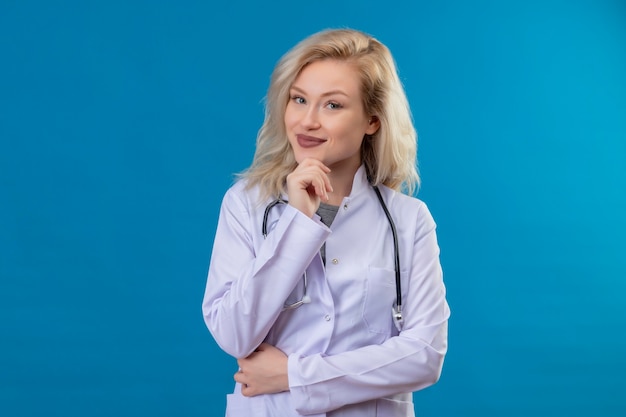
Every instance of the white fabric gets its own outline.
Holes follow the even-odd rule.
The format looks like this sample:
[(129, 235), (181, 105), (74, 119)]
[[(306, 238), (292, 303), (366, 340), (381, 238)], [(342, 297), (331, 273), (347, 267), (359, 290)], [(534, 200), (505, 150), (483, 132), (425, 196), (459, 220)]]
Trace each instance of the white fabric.
[[(241, 395), (239, 385), (228, 398), (227, 416), (287, 416), (315, 415), (332, 417), (413, 416), (412, 392), (426, 387), (438, 381), (447, 347), (447, 323), (450, 312), (446, 301), (434, 221), (425, 203), (380, 185), (381, 193), (397, 226), (400, 253), (404, 323), (403, 331), (398, 333), (392, 321), (391, 310), (396, 298), (392, 233), (381, 206), (361, 167), (356, 175), (350, 196), (345, 198), (332, 225), (332, 231), (315, 218), (311, 219), (289, 205), (279, 204), (270, 212), (267, 239), (263, 238), (261, 231), (264, 210), (269, 201), (258, 203), (256, 190), (245, 191), (243, 182), (236, 183), (225, 195), (220, 214), (203, 303), (204, 320), (220, 348), (236, 358), (246, 357), (264, 340), (288, 354), (289, 392), (246, 398)], [(302, 293), (302, 277), (306, 268), (311, 302), (296, 309), (283, 311), (285, 300), (298, 300)], [(326, 241), (326, 267), (321, 260), (318, 250)]]

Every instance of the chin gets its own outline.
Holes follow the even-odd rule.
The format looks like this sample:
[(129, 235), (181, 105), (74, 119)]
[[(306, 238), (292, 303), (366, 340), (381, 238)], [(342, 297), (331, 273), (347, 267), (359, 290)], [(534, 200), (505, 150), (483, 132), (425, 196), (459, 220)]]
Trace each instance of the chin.
[(323, 163), (325, 164), (324, 157), (320, 153), (314, 152), (299, 152), (294, 154), (295, 159), (298, 164), (300, 164), (304, 159), (309, 158), (318, 160)]

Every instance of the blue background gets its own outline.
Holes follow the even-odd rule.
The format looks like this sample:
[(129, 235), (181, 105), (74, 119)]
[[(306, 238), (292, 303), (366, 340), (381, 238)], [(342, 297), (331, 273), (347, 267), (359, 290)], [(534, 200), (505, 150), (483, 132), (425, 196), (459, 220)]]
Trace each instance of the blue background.
[(221, 416), (237, 363), (219, 350), (203, 324), (200, 307), (221, 197), (236, 173), (249, 165), (263, 114), (262, 101), (274, 63), (292, 45), (309, 34), (328, 27), (354, 27), (374, 34), (393, 51), (412, 107), (419, 136), (419, 156), (423, 185), (418, 196), (427, 202), (438, 223), (442, 257), (451, 308), (449, 352), (440, 383), (414, 395), (419, 416), (626, 416), (626, 283), (626, 3), (617, 0), (527, 1), (368, 2), (361, 0), (298, 2), (33, 1), (1, 0), (0, 13), (0, 416)]

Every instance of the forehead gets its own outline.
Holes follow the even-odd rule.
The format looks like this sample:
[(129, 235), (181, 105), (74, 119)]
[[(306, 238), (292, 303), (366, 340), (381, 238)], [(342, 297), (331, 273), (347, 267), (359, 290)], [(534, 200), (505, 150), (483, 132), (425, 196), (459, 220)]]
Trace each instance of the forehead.
[(330, 59), (313, 62), (305, 66), (297, 76), (292, 86), (301, 89), (310, 94), (322, 94), (336, 90), (341, 91), (350, 96), (358, 95), (360, 91), (360, 79), (358, 71), (353, 64), (345, 61)]

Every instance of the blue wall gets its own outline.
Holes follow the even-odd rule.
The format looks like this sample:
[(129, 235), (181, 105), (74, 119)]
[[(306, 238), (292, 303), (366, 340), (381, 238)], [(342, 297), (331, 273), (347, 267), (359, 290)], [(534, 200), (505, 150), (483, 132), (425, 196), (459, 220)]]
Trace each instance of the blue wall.
[(626, 3), (616, 0), (431, 2), (382, 3), (359, 0), (298, 2), (112, 1), (107, 2), (2, 0), (0, 12), (0, 416), (221, 416), (237, 363), (219, 350), (203, 324), (200, 306), (221, 196), (237, 173), (249, 164), (263, 113), (262, 100), (273, 65), (283, 52), (304, 36), (327, 27), (350, 26), (373, 33), (393, 50), (411, 103), (418, 132), (423, 186), (418, 196), (428, 203), (438, 223), (442, 258), (452, 311), (449, 354), (440, 383), (414, 395), (419, 416), (626, 416), (626, 302)]

